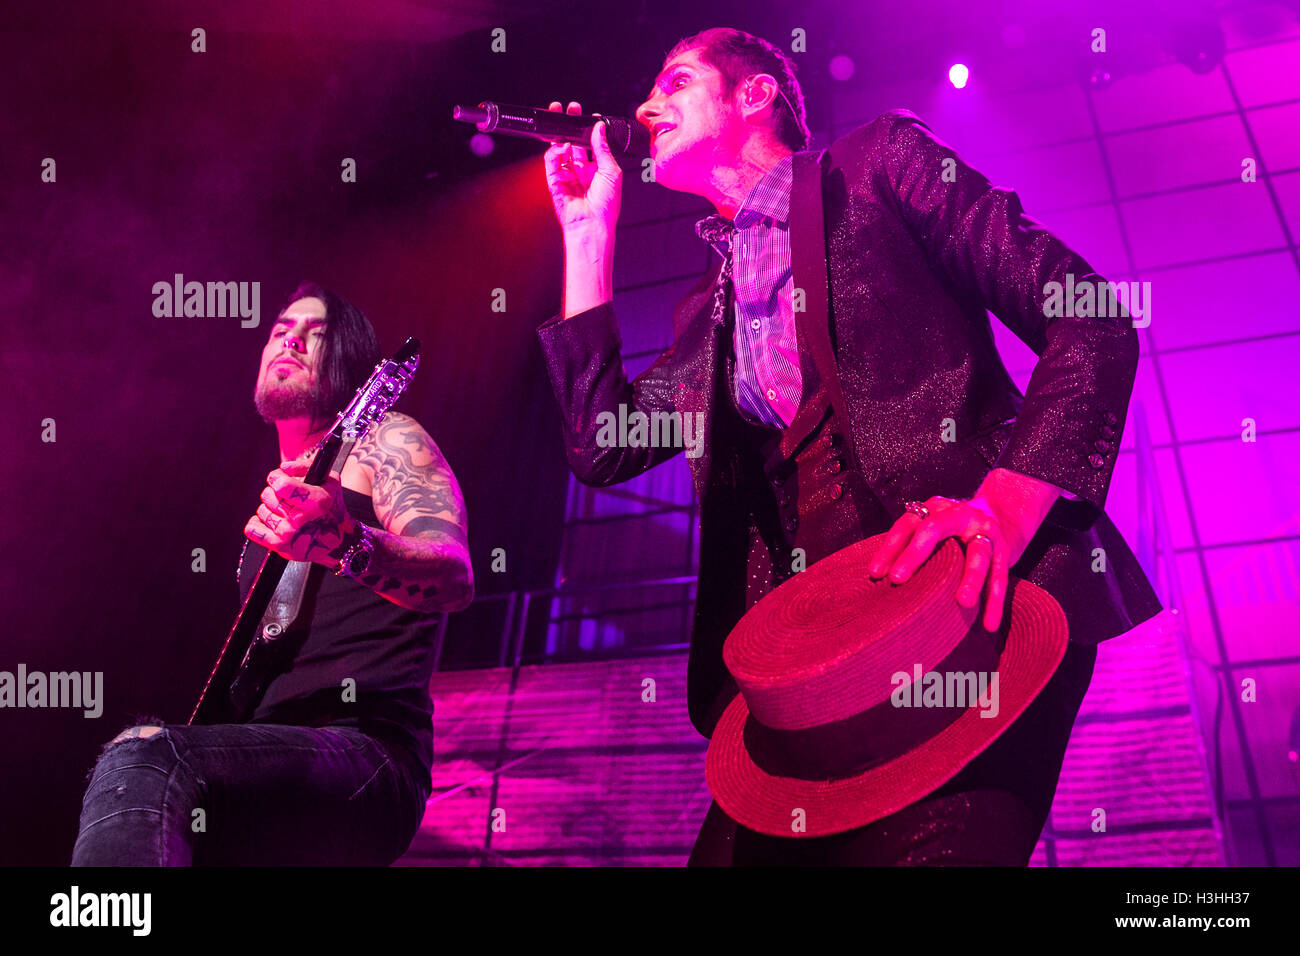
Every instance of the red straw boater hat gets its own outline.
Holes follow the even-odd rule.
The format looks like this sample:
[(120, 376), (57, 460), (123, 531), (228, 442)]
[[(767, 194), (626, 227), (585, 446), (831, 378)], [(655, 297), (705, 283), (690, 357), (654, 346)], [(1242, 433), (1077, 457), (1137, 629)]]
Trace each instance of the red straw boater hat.
[(884, 818), (939, 788), (992, 743), (1021, 714), (1048, 683), (1064, 656), (1069, 635), (1064, 611), (1050, 594), (1028, 581), (1011, 577), (1001, 626), (993, 634), (983, 627), (983, 601), (968, 609), (955, 600), (966, 557), (957, 539), (948, 538), (903, 585), (869, 578), (867, 570), (885, 535), (876, 535), (823, 558), (766, 595), (746, 613), (725, 641), (723, 657), (741, 692), (726, 709), (711, 738), (706, 759), (706, 780), (716, 802), (730, 817), (751, 830), (775, 836), (816, 837), (847, 831)]

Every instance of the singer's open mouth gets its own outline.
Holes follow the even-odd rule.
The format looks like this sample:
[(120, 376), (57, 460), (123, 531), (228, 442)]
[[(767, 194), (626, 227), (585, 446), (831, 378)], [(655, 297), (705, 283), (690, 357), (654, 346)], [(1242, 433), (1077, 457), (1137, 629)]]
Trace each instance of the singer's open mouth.
[(670, 127), (670, 128), (656, 134), (652, 141), (652, 148), (656, 148), (663, 137), (671, 133), (676, 127)]

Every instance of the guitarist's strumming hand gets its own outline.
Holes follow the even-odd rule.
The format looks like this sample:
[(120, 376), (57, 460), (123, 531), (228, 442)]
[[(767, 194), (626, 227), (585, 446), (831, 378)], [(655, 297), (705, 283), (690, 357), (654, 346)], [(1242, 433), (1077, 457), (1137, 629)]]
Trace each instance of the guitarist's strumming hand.
[(314, 562), (332, 569), (338, 565), (355, 533), (356, 523), (346, 509), (339, 479), (331, 474), (321, 486), (309, 485), (300, 479), (307, 474), (309, 464), (306, 458), (291, 462), (282, 462), (280, 467), (270, 472), (261, 495), (261, 504), (244, 529), (246, 537), (289, 560)]

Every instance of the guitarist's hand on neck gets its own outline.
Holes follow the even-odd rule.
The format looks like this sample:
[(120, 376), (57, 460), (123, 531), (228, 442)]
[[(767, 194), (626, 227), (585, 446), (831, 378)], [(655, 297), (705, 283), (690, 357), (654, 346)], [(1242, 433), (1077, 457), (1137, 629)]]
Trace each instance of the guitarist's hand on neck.
[(252, 540), (290, 560), (318, 563), (332, 569), (336, 567), (356, 534), (356, 523), (346, 509), (340, 481), (331, 473), (320, 486), (309, 485), (300, 479), (307, 474), (309, 457), (305, 456), (295, 461), (281, 463), (281, 467), (270, 472), (256, 513), (245, 526), (245, 534)]
[[(472, 600), (474, 589), (460, 490), (431, 438), (410, 417), (394, 411), (363, 448), (363, 466), (375, 473), (375, 507), (386, 529), (370, 531), (375, 548), (369, 573), (359, 578), (360, 583), (400, 606), (428, 613), (463, 610)], [(290, 560), (309, 561), (334, 569), (356, 537), (356, 522), (346, 509), (339, 480), (332, 475), (319, 487), (301, 481), (310, 467), (306, 456), (294, 462), (285, 462), (269, 474), (261, 505), (245, 527), (245, 536)]]

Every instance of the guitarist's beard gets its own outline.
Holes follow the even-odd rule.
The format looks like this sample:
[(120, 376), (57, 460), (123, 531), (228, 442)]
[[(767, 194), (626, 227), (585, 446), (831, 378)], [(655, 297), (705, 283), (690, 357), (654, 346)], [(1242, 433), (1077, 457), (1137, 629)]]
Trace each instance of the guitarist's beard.
[(309, 388), (283, 383), (267, 383), (257, 390), (254, 397), (257, 410), (266, 423), (273, 424), (277, 421), (296, 418), (311, 417), (313, 413), (314, 396)]

